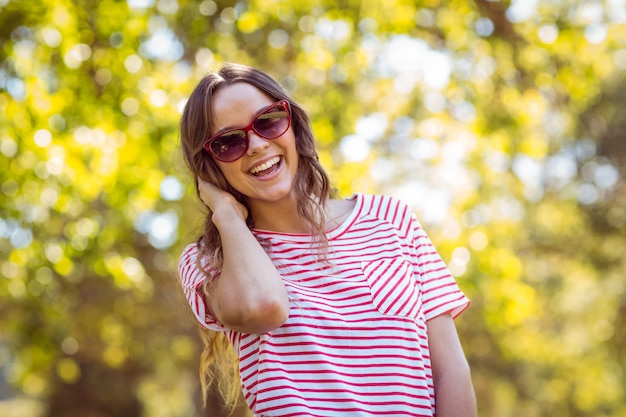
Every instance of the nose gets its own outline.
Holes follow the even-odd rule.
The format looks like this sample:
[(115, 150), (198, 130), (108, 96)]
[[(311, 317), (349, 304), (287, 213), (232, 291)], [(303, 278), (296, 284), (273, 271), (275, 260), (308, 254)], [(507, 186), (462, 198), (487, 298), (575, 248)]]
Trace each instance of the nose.
[(251, 156), (260, 153), (264, 152), (269, 146), (269, 140), (262, 137), (257, 134), (252, 129), (247, 133), (248, 137), (248, 146), (247, 155)]

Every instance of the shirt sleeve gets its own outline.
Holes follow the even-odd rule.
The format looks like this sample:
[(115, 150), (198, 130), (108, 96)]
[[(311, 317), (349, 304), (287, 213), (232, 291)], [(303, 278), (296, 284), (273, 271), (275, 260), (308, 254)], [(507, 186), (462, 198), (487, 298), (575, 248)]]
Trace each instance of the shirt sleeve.
[[(192, 312), (201, 326), (210, 330), (219, 331), (228, 330), (213, 317), (209, 313), (206, 304), (206, 300), (203, 294), (203, 284), (207, 278), (207, 272), (213, 279), (218, 273), (213, 269), (208, 268), (206, 273), (201, 270), (197, 262), (198, 252), (198, 248), (196, 243), (187, 246), (182, 253), (179, 259), (178, 268), (179, 279), (183, 288), (183, 292), (191, 308)], [(205, 268), (205, 264), (201, 267)]]
[(469, 306), (470, 301), (463, 293), (434, 246), (432, 242), (414, 214), (411, 214), (411, 220), (412, 240), (416, 258), (415, 267), (420, 286), (424, 313), (427, 321), (449, 311), (454, 319)]

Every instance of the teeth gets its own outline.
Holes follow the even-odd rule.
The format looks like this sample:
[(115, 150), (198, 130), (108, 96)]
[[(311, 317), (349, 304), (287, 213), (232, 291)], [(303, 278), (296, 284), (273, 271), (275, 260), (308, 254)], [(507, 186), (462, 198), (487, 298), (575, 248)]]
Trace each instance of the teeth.
[(260, 172), (268, 169), (277, 164), (280, 160), (281, 159), (277, 156), (266, 162), (251, 169), (250, 171), (252, 174), (256, 174)]

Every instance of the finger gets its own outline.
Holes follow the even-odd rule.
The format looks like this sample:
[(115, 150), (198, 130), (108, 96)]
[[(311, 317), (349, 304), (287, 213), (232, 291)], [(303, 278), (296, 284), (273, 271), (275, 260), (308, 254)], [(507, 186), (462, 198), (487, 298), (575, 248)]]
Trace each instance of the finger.
[(211, 208), (211, 202), (214, 197), (215, 193), (218, 189), (211, 183), (203, 180), (199, 178), (198, 181), (198, 187), (199, 195), (201, 199), (205, 204)]

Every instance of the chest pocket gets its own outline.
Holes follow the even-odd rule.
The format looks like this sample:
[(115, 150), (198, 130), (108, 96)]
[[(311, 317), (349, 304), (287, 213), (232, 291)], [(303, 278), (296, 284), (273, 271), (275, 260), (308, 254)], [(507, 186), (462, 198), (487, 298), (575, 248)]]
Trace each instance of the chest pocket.
[(421, 314), (421, 300), (417, 283), (413, 276), (413, 272), (409, 263), (402, 259), (387, 259), (368, 262), (362, 262), (361, 266), (371, 291), (373, 304), (383, 315), (392, 315), (416, 318)]

